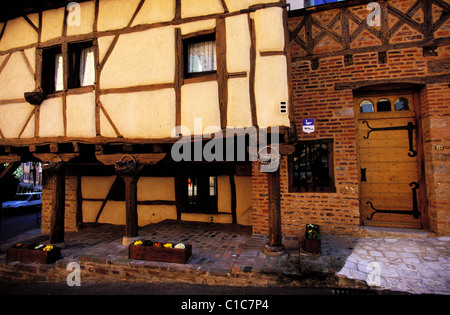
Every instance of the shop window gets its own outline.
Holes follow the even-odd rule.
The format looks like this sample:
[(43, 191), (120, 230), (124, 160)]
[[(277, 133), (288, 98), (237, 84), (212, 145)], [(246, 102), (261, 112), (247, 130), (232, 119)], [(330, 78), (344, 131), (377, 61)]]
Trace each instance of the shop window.
[[(95, 80), (95, 67), (93, 45), (92, 41), (87, 42), (67, 44), (68, 50), (63, 52), (61, 44), (50, 48), (43, 49), (42, 54), (42, 69), (41, 86), (44, 92), (48, 94), (64, 90), (65, 83), (68, 89), (79, 88), (79, 87), (93, 85)], [(67, 58), (68, 69), (67, 78), (67, 82), (64, 82), (65, 78), (64, 67), (65, 58)]]
[(335, 192), (333, 160), (333, 139), (321, 139), (323, 140), (311, 141), (303, 141), (297, 144), (296, 149), (291, 158), (290, 165), (290, 190), (300, 192)]
[(216, 73), (217, 69), (216, 54), (216, 45), (215, 34), (209, 34), (187, 38), (183, 40), (184, 54), (184, 77), (188, 78)]
[(183, 180), (183, 200), (182, 211), (189, 213), (217, 213), (217, 176), (211, 176), (201, 175), (199, 176), (186, 176)]

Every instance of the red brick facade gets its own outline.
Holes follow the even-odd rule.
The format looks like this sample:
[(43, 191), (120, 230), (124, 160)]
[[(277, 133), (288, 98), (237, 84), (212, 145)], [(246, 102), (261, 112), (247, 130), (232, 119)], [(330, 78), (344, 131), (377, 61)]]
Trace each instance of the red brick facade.
[[(430, 8), (425, 0), (418, 4), (413, 0), (381, 2), (382, 23), (371, 30), (365, 24), (365, 19), (370, 12), (366, 8), (368, 1), (362, 1), (356, 6), (351, 2), (317, 7), (311, 10), (302, 10), (288, 18), (291, 42), (293, 101), (299, 141), (330, 138), (334, 139), (334, 171), (336, 192), (309, 193), (289, 192), (289, 177), (287, 157), (283, 159), (281, 166), (281, 212), (283, 233), (287, 235), (301, 235), (307, 223), (320, 224), (324, 233), (335, 234), (356, 234), (360, 233), (359, 190), (355, 117), (352, 93), (359, 88), (379, 85), (396, 87), (407, 84), (416, 88), (420, 96), (420, 121), (424, 160), (421, 176), (425, 177), (427, 198), (424, 205), (426, 220), (423, 227), (440, 234), (450, 234), (450, 183), (449, 179), (450, 165), (448, 150), (450, 143), (450, 77), (449, 73), (450, 53), (450, 20), (443, 18), (443, 11), (448, 13), (450, 4), (444, 7), (434, 2)], [(253, 227), (255, 233), (267, 233), (267, 203), (265, 191), (265, 174), (259, 173), (257, 165), (253, 166), (253, 204), (254, 218)], [(315, 132), (308, 134), (301, 131), (301, 123), (304, 118), (316, 118)], [(429, 30), (420, 32), (414, 22)], [(434, 24), (431, 25), (425, 13), (427, 9)]]

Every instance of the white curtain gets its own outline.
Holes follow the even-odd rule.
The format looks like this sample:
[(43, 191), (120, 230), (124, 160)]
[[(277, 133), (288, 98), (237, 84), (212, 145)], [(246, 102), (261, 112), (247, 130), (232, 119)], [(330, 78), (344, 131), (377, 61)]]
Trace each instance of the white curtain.
[(94, 54), (93, 47), (87, 47), (89, 48), (84, 48), (81, 50), (80, 61), (80, 86), (86, 86), (93, 85), (95, 80), (95, 71)]
[(57, 91), (61, 91), (64, 89), (63, 82), (63, 57), (62, 53), (60, 53), (55, 55), (55, 76), (54, 80), (55, 84), (54, 90)]
[(206, 41), (208, 42), (193, 43), (188, 46), (188, 54), (189, 58), (188, 65), (188, 73), (193, 73), (217, 70), (216, 61), (216, 45), (215, 41)]

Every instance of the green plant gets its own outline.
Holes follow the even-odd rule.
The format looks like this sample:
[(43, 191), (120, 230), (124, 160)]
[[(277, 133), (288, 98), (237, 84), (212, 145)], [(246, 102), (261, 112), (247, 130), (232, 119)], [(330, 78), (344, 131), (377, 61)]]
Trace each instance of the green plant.
[(306, 225), (306, 229), (305, 236), (306, 234), (306, 239), (311, 240), (316, 240), (320, 241), (321, 239), (319, 225), (313, 224), (308, 224)]

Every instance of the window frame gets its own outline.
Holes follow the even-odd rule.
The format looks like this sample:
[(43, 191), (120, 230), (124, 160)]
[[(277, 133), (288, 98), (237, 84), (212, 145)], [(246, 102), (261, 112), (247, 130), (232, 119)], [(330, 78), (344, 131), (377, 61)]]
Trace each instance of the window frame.
[[(288, 161), (289, 181), (289, 192), (304, 193), (332, 193), (336, 192), (336, 187), (334, 167), (334, 138), (325, 138), (321, 139), (300, 141), (297, 143), (296, 148), (293, 154), (289, 157)], [(318, 144), (327, 144), (328, 176), (328, 184), (323, 186), (317, 185), (316, 189), (309, 189), (308, 185), (303, 187), (298, 180), (297, 184), (294, 180), (295, 164), (294, 159), (296, 155), (300, 149), (300, 146), (307, 145), (311, 146)], [(300, 170), (298, 172), (300, 175)]]
[[(93, 87), (95, 84), (95, 79), (93, 84), (81, 86), (79, 81), (80, 67), (80, 53), (83, 48), (95, 47), (94, 40), (90, 39), (91, 40), (86, 40), (40, 48), (40, 52), (37, 49), (37, 53), (41, 54), (41, 62), (40, 85), (45, 94), (50, 95), (69, 90), (89, 87)], [(55, 56), (60, 53), (62, 54), (63, 62), (63, 75), (63, 90), (55, 90), (55, 73), (56, 69), (55, 64)], [(94, 66), (96, 72), (97, 70), (95, 56), (94, 57)]]
[[(216, 30), (208, 30), (204, 31), (190, 34), (182, 36), (182, 42), (183, 64), (183, 73), (182, 77), (185, 79), (189, 79), (215, 75), (213, 76), (217, 75), (218, 56)], [(189, 73), (188, 69), (189, 67), (189, 55), (188, 51), (189, 45), (199, 43), (205, 42), (209, 42), (214, 41), (216, 48), (215, 56), (216, 62), (216, 70), (205, 71), (199, 72)]]
[[(184, 213), (215, 214), (218, 214), (218, 190), (217, 185), (218, 181), (216, 175), (202, 174), (194, 174), (182, 176), (181, 183), (182, 189), (182, 193), (181, 212)], [(196, 178), (197, 192), (194, 205), (190, 199), (188, 193), (188, 178)], [(210, 188), (209, 181), (210, 177), (215, 177), (215, 191), (213, 196), (210, 195)]]

